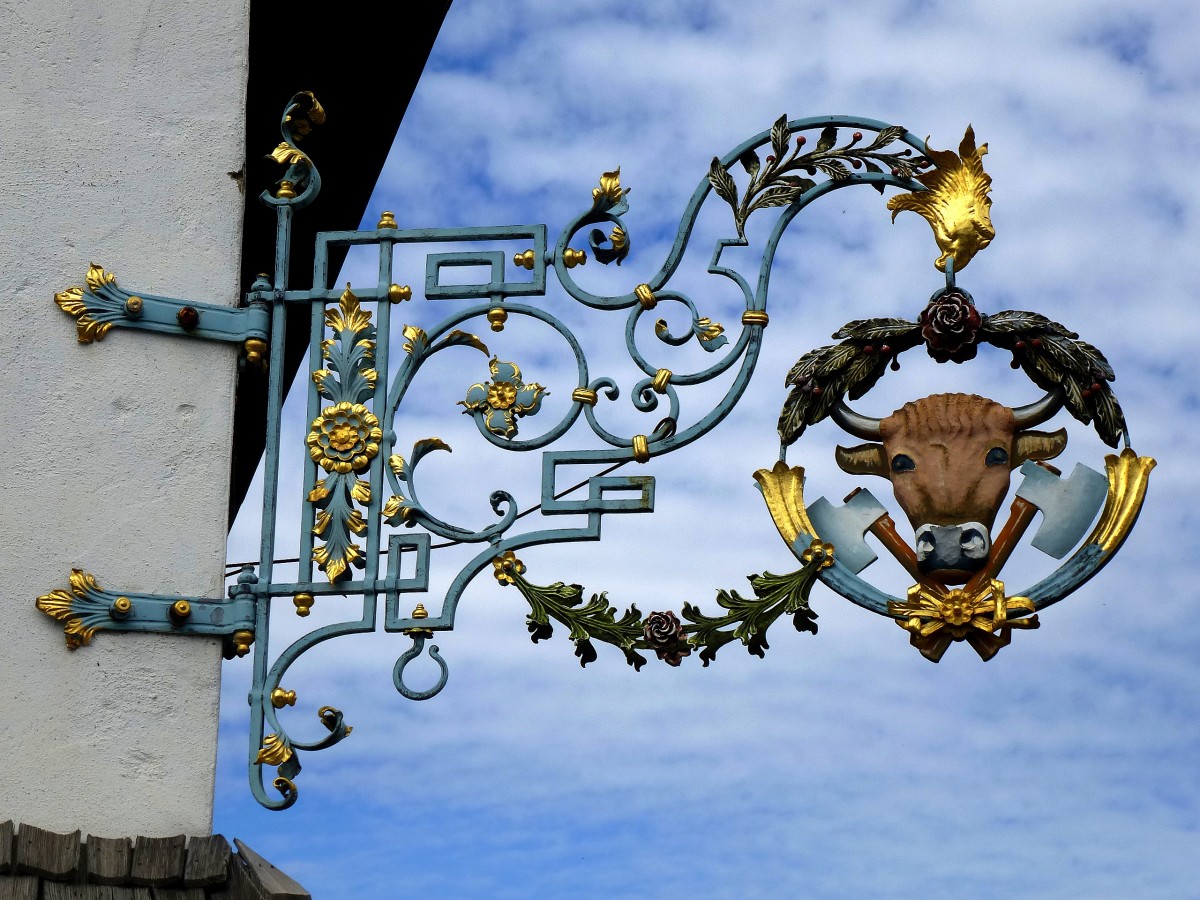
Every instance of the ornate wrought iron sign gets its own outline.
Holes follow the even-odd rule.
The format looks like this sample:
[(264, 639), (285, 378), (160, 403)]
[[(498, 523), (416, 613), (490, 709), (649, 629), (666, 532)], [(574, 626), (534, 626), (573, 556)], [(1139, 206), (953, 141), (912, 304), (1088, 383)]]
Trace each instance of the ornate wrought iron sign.
[[(320, 233), (312, 288), (288, 286), (289, 223), (321, 190), (317, 168), (296, 142), (325, 116), (315, 98), (305, 92), (287, 106), (274, 159), (289, 167), (274, 191), (261, 197), (278, 215), (276, 272), (253, 283), (242, 308), (230, 309), (123, 290), (99, 265), (54, 301), (77, 320), (79, 341), (99, 341), (112, 326), (241, 343), (247, 359), (270, 370), (260, 565), (244, 567), (226, 600), (119, 594), (76, 570), (68, 587), (38, 598), (38, 607), (64, 623), (69, 647), (87, 644), (98, 629), (225, 635), (229, 655), (254, 651), (250, 766), (252, 792), (267, 808), (284, 809), (297, 800), (298, 752), (332, 746), (351, 731), (332, 706), (318, 710), (329, 735), (308, 743), (289, 737), (277, 714), (297, 699), (280, 684), (301, 653), (332, 637), (375, 630), (381, 601), (384, 631), (401, 633), (412, 642), (394, 666), (394, 685), (406, 698), (427, 699), (443, 689), (448, 670), (432, 635), (452, 628), (462, 591), (481, 572), (514, 589), (529, 603), (528, 628), (535, 643), (565, 625), (582, 665), (597, 658), (596, 642), (614, 645), (637, 670), (653, 655), (675, 667), (695, 651), (705, 666), (733, 640), (763, 657), (769, 626), (788, 614), (799, 631), (817, 631), (807, 598), (817, 579), (853, 603), (897, 622), (924, 657), (937, 661), (952, 642), (965, 641), (986, 661), (1011, 640), (1012, 629), (1036, 628), (1038, 613), (1076, 590), (1116, 553), (1137, 519), (1153, 460), (1133, 454), (1105, 356), (1068, 329), (1033, 311), (983, 313), (955, 277), (993, 238), (982, 148), (969, 128), (957, 153), (934, 150), (904, 128), (862, 118), (785, 118), (714, 161), (685, 208), (672, 248), (657, 275), (619, 295), (595, 295), (577, 284), (571, 270), (588, 259), (619, 264), (632, 250), (619, 171), (604, 173), (589, 205), (549, 243), (545, 225), (403, 230), (387, 212), (373, 230)], [(520, 552), (539, 543), (598, 540), (603, 516), (653, 511), (655, 478), (610, 472), (626, 462), (646, 463), (705, 436), (733, 409), (749, 383), (762, 347), (769, 279), (780, 236), (802, 209), (830, 192), (860, 185), (901, 189), (886, 206), (923, 215), (933, 228), (945, 281), (914, 320), (879, 318), (852, 321), (794, 365), (779, 422), (780, 460), (754, 473), (774, 522), (800, 566), (791, 574), (751, 576), (749, 597), (721, 589), (713, 615), (687, 603), (677, 612), (613, 609), (604, 593), (586, 599), (579, 584), (530, 582)], [(473, 418), (480, 438), (499, 450), (542, 451), (540, 513), (585, 517), (581, 527), (520, 531), (517, 498), (500, 490), (490, 496), (497, 520), (480, 528), (444, 521), (421, 502), (417, 474), (423, 458), (448, 446), (435, 437), (401, 447), (393, 427), (416, 375), (432, 357), (453, 346), (483, 353), (490, 377), (463, 387), (461, 410)], [(984, 343), (1002, 349), (1044, 396), (1017, 410), (975, 395), (944, 393), (913, 400), (881, 420), (851, 410), (905, 351), (923, 346), (937, 362), (966, 363)], [(640, 434), (617, 434), (602, 425), (597, 410), (620, 397), (616, 379), (592, 372), (579, 340), (565, 323), (532, 300), (545, 294), (549, 271), (571, 298), (599, 313), (625, 315), (627, 354), (645, 376), (632, 387), (633, 406), (658, 422)], [(578, 364), (568, 410), (534, 437), (518, 435), (539, 413), (547, 391), (514, 361), (494, 357), (468, 323), (502, 332), (513, 317), (528, 317), (554, 329)], [(804, 500), (804, 470), (787, 462), (787, 452), (807, 427), (828, 417), (865, 443), (836, 451), (844, 471), (886, 477), (915, 534), (911, 544), (869, 490), (859, 489), (841, 504)], [(670, 288), (702, 205), (713, 194), (731, 207), (733, 234), (717, 242), (706, 272), (734, 283), (745, 300), (738, 333), (728, 335), (684, 293)], [(301, 496), (280, 497), (284, 325), (295, 314), (310, 321), (308, 420)], [(397, 245), (475, 244), (479, 250), (426, 253), (425, 298), (467, 300), (431, 330), (405, 325), (392, 346), (393, 310), (414, 292), (390, 280)], [(315, 629), (272, 657), (268, 645), (271, 598), (290, 598), (299, 616), (328, 595), (362, 598), (361, 616)], [(1066, 446), (1067, 432), (1035, 429), (1063, 407), (1122, 453), (1106, 457), (1105, 476), (1079, 464), (1067, 479), (1046, 463)], [(639, 320), (663, 303), (680, 304), (690, 318), (691, 328), (677, 336), (659, 319), (656, 353), (694, 341), (715, 360), (700, 371), (680, 373), (651, 361), (657, 354), (639, 345)], [(1009, 594), (1000, 572), (1040, 510), (1033, 547), (1064, 561), (1054, 573), (1026, 590)], [(329, 288), (328, 256), (332, 247), (376, 247), (379, 282), (354, 291)], [(427, 605), (434, 538), (479, 547), (438, 604)], [(906, 597), (892, 597), (859, 575), (877, 557), (864, 540), (869, 532), (914, 579)], [(277, 519), (285, 502), (300, 508), (300, 566), (296, 577), (280, 576), (274, 562)], [(746, 223), (753, 214), (778, 209), (752, 278), (722, 260), (727, 248), (747, 246)], [(679, 415), (686, 390), (728, 373), (733, 376), (725, 396), (685, 428)], [(406, 666), (425, 652), (441, 669), (436, 685), (419, 691), (405, 683)], [(583, 464), (611, 466), (586, 480), (586, 497), (567, 499), (562, 471)], [(582, 420), (608, 449), (549, 449)], [(486, 284), (448, 284), (441, 273), (461, 265), (490, 267)], [(517, 239), (531, 246), (512, 258), (522, 277), (508, 278), (504, 254), (487, 246)], [(1015, 469), (1022, 478), (1005, 525), (992, 534)], [(264, 788), (263, 766), (275, 767), (275, 797)], [(415, 559), (414, 574), (401, 575), (401, 558)], [(409, 611), (405, 593), (424, 598)]]

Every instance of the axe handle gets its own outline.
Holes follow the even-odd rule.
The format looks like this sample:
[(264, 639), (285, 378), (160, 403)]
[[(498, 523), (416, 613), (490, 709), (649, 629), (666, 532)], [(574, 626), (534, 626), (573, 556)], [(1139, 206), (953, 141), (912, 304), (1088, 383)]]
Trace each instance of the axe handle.
[(984, 582), (994, 577), (1004, 566), (1031, 524), (1038, 510), (1037, 506), (1020, 497), (1016, 497), (1011, 505), (1009, 519), (993, 544), (988, 561), (984, 569), (974, 575), (965, 587), (970, 592)]
[(888, 514), (884, 514), (871, 525), (868, 529), (901, 564), (911, 576), (919, 580), (922, 576), (919, 570), (917, 558), (914, 551), (898, 532), (892, 518)]

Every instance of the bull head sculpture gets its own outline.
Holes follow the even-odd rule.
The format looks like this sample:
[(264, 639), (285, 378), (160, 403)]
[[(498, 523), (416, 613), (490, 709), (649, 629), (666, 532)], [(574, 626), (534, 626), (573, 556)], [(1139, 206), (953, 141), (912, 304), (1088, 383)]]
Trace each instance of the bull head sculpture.
[(851, 435), (880, 442), (836, 449), (836, 461), (845, 472), (883, 476), (891, 480), (895, 496), (913, 526), (919, 570), (930, 579), (946, 584), (964, 583), (987, 563), (991, 552), (991, 530), (998, 511), (1008, 491), (1011, 471), (1027, 460), (1048, 460), (1062, 453), (1068, 439), (1064, 428), (1052, 433), (1028, 430), (1052, 417), (1062, 405), (1062, 394), (1055, 391), (1036, 403), (1015, 410), (981, 396), (955, 393), (933, 395), (907, 404), (881, 420), (862, 416), (840, 402), (830, 412), (835, 421)]

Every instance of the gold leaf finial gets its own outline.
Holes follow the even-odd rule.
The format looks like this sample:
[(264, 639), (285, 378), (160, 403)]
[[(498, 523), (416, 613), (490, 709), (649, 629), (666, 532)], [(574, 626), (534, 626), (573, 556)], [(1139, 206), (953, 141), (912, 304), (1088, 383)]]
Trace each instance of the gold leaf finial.
[(893, 211), (893, 222), (899, 211), (915, 211), (929, 222), (941, 253), (934, 264), (939, 270), (945, 271), (947, 259), (953, 256), (953, 267), (955, 272), (963, 270), (976, 253), (990, 244), (995, 234), (990, 218), (990, 197), (991, 177), (983, 170), (982, 157), (988, 152), (986, 143), (976, 149), (974, 130), (968, 125), (957, 156), (953, 151), (927, 149), (927, 155), (934, 165), (935, 169), (915, 177), (928, 189), (891, 197), (886, 207)]
[(597, 209), (609, 209), (621, 201), (625, 195), (629, 193), (630, 188), (622, 188), (620, 182), (620, 166), (613, 170), (602, 173), (598, 187), (592, 190), (593, 206)]

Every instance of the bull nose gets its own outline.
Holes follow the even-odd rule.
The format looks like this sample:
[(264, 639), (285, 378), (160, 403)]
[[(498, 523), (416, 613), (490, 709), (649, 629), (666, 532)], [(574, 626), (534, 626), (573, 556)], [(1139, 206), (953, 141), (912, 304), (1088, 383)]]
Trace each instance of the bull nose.
[(990, 553), (990, 539), (988, 529), (980, 522), (968, 522), (955, 525), (922, 525), (916, 531), (916, 553), (920, 571), (926, 574), (947, 570), (972, 573), (982, 568)]

